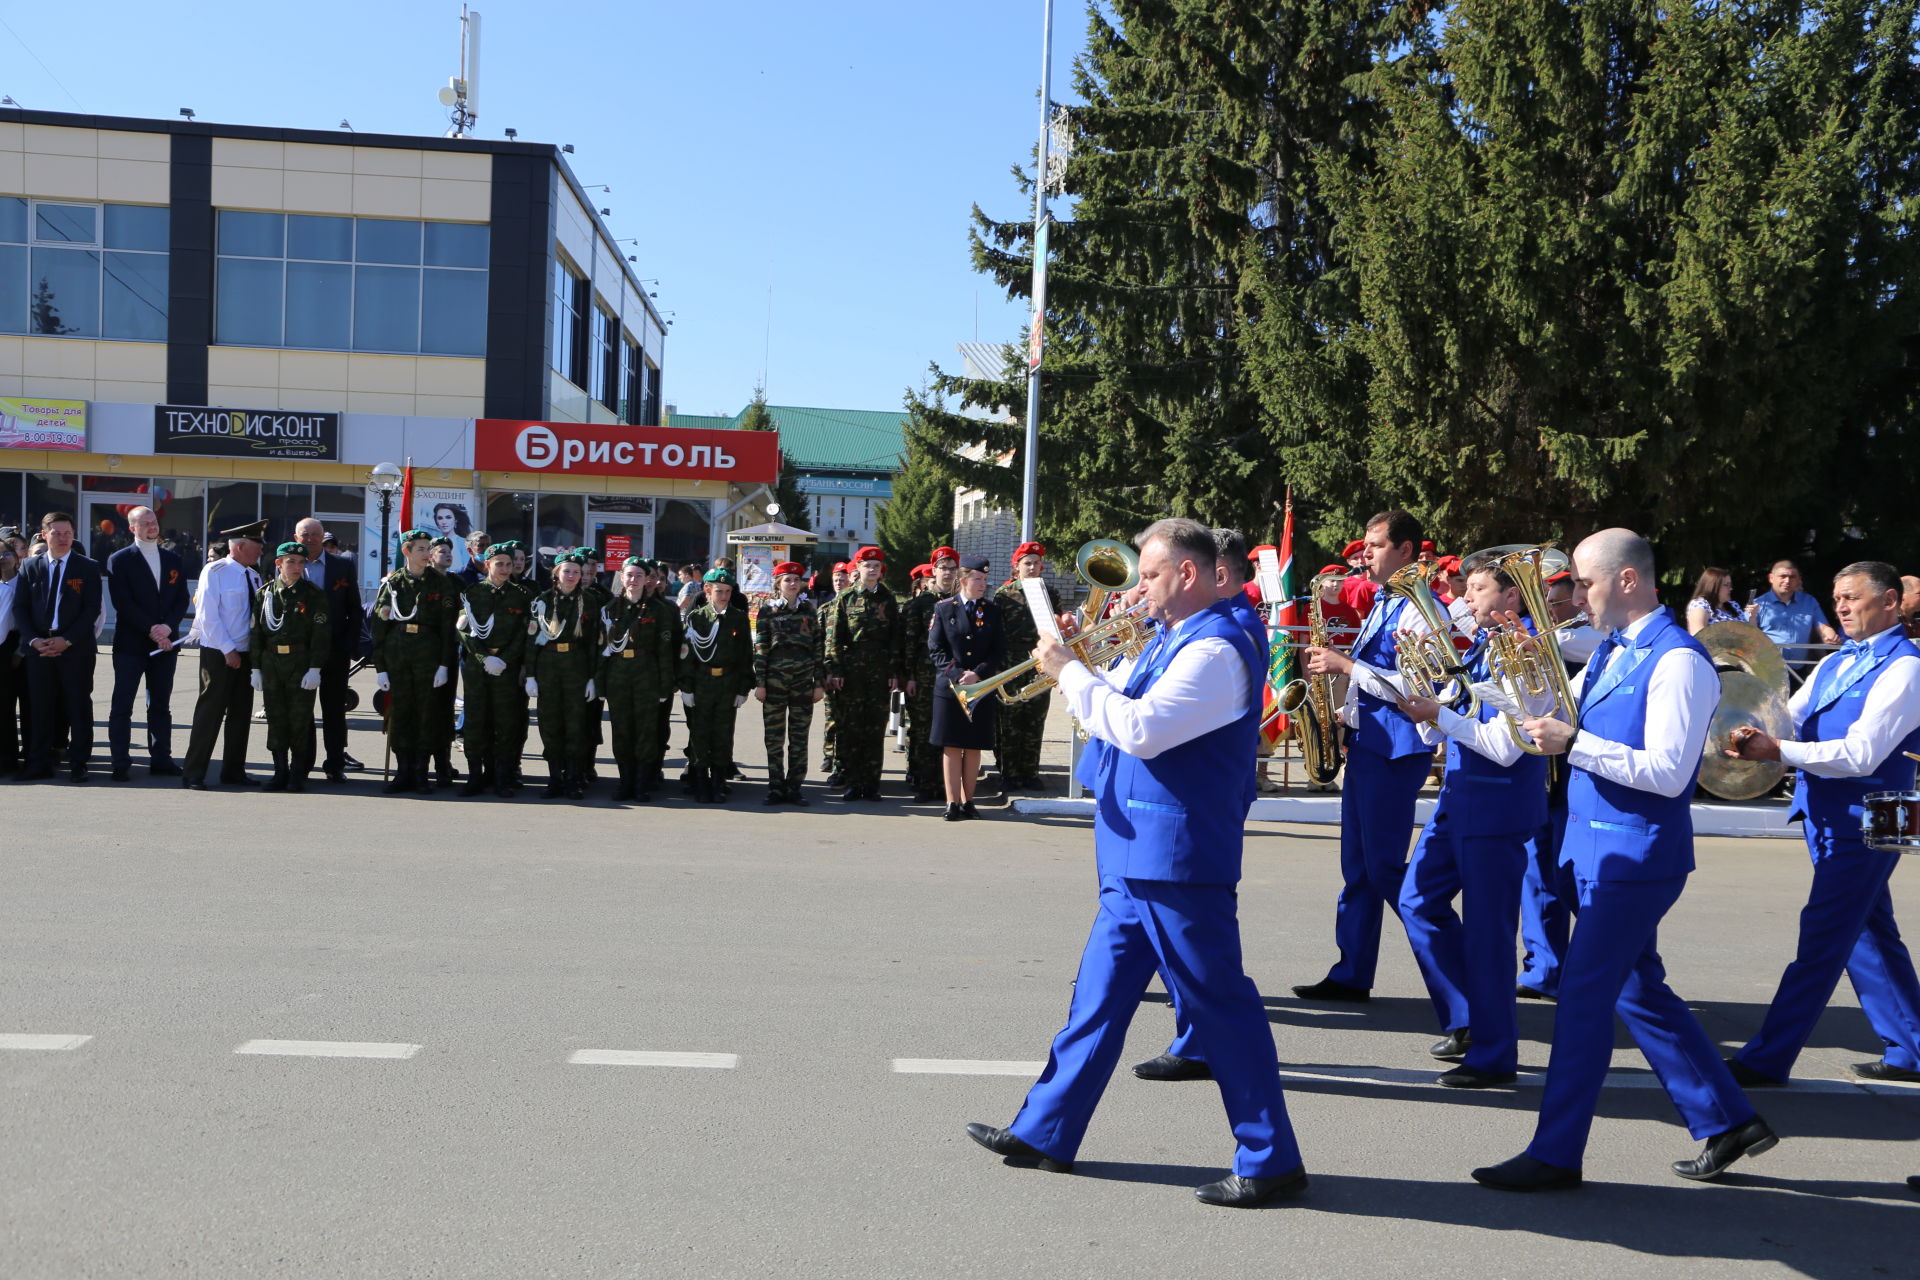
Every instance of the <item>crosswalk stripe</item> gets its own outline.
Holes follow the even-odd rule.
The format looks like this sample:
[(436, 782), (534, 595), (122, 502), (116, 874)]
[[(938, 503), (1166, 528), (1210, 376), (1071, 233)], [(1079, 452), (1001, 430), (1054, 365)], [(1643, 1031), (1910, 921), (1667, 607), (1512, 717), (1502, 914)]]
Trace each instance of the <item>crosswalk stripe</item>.
[(589, 1049), (581, 1049), (570, 1055), (566, 1062), (572, 1065), (598, 1065), (689, 1068), (702, 1069), (732, 1069), (737, 1067), (740, 1055), (728, 1053)]
[(1045, 1062), (1002, 1060), (968, 1060), (895, 1058), (891, 1063), (894, 1073), (911, 1074), (982, 1075), (1038, 1076), (1045, 1067)]
[(293, 1040), (249, 1040), (232, 1051), (237, 1055), (254, 1055), (344, 1058), (410, 1059), (423, 1047), (415, 1044), (370, 1042), (297, 1041)]
[(43, 1034), (21, 1033), (0, 1033), (0, 1050), (39, 1051), (68, 1051), (76, 1049), (87, 1043), (93, 1038), (89, 1035)]

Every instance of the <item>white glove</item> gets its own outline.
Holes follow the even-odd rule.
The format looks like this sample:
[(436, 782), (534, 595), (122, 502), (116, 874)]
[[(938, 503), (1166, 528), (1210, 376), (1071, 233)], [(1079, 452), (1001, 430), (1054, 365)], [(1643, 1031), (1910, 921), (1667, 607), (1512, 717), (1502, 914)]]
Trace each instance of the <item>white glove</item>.
[(529, 698), (534, 698), (538, 696), (538, 690), (536, 678), (528, 677), (525, 680), (525, 692)]
[(586, 682), (584, 693), (586, 701), (590, 702), (594, 700), (595, 694), (595, 685), (593, 679)]
[(670, 701), (669, 697), (662, 697), (657, 700), (661, 704), (666, 704)]
[(376, 685), (379, 690), (384, 691), (390, 691), (390, 682), (388, 674), (384, 672), (378, 672), (376, 675)]
[(448, 682), (449, 676), (447, 667), (443, 665), (437, 668), (432, 682), (434, 688), (442, 687)]
[(300, 686), (303, 690), (319, 690), (321, 683), (321, 668), (308, 669), (301, 679)]
[(743, 695), (736, 695), (733, 700), (733, 705), (736, 710), (742, 706), (746, 700)]
[(496, 656), (489, 656), (483, 659), (483, 669), (487, 675), (496, 677), (502, 675), (506, 669), (506, 663)]
[(261, 670), (255, 669), (249, 674), (249, 681), (253, 690), (258, 691), (263, 691), (263, 680)]
[(681, 695), (683, 706), (690, 708), (695, 705), (695, 695), (690, 692), (683, 692)]

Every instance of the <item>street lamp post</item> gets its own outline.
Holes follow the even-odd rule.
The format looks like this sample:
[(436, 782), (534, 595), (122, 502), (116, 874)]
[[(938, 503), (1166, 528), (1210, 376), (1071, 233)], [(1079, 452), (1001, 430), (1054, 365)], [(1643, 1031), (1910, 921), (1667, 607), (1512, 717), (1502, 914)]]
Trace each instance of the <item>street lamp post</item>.
[(381, 539), (379, 555), (380, 575), (383, 579), (389, 570), (391, 526), (391, 512), (395, 496), (403, 484), (403, 473), (397, 465), (390, 462), (381, 462), (372, 468), (368, 486), (379, 498), (381, 517)]

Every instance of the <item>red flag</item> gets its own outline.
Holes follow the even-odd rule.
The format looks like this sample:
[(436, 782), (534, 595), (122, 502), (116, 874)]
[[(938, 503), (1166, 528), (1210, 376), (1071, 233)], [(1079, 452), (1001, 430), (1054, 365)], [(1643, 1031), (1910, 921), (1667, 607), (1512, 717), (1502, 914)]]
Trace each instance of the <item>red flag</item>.
[(402, 535), (412, 529), (414, 494), (414, 470), (409, 456), (405, 467), (399, 501), (399, 525), (395, 535)]

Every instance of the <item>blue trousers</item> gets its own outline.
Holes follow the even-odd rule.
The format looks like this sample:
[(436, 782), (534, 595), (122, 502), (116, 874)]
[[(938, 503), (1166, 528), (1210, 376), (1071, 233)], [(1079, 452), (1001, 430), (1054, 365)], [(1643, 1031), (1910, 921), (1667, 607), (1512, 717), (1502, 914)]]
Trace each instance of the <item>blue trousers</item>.
[(1275, 1177), (1301, 1167), (1302, 1160), (1286, 1113), (1272, 1034), (1258, 989), (1243, 972), (1234, 887), (1102, 877), (1097, 915), (1082, 956), (1066, 1024), (1053, 1041), (1047, 1064), (1009, 1128), (1021, 1139), (1054, 1159), (1072, 1160), (1120, 1056), (1130, 1020), (1157, 967), (1169, 983), (1176, 1004), (1212, 1051), (1209, 1060), (1237, 1145), (1232, 1171), (1244, 1177)]
[(1873, 1029), (1884, 1045), (1884, 1061), (1909, 1070), (1920, 1069), (1920, 980), (1895, 922), (1888, 882), (1901, 854), (1871, 850), (1863, 842), (1816, 831), (1809, 826), (1805, 833), (1813, 864), (1813, 881), (1808, 901), (1801, 914), (1797, 957), (1787, 966), (1759, 1033), (1736, 1056), (1751, 1069), (1784, 1081), (1845, 972)]
[(1580, 1168), (1599, 1095), (1611, 1062), (1616, 1014), (1625, 1023), (1695, 1140), (1721, 1133), (1753, 1119), (1755, 1112), (1689, 1008), (1666, 984), (1664, 968), (1655, 948), (1657, 925), (1685, 888), (1686, 876), (1644, 881), (1574, 881), (1576, 919), (1561, 977), (1549, 1066), (1535, 1135), (1527, 1150), (1534, 1158), (1562, 1168)]
[[(1415, 846), (1397, 907), (1443, 1030), (1472, 1029), (1472, 1044), (1464, 1063), (1493, 1073), (1517, 1070), (1517, 1017), (1515, 999), (1515, 943), (1528, 842), (1526, 833), (1463, 834), (1449, 797), (1445, 795)], [(1455, 913), (1452, 903), (1459, 896), (1462, 914)]]
[(133, 652), (116, 646), (112, 651), (114, 679), (108, 728), (112, 767), (125, 768), (131, 765), (131, 721), (142, 681), (147, 693), (145, 712), (147, 753), (150, 764), (173, 763), (171, 740), (172, 723), (170, 706), (179, 648), (151, 657), (143, 640), (143, 647)]
[(1335, 933), (1340, 957), (1327, 976), (1331, 981), (1366, 990), (1374, 985), (1384, 908), (1398, 909), (1418, 793), (1432, 767), (1432, 757), (1424, 753), (1390, 759), (1350, 743), (1342, 796), (1340, 857), (1343, 885), (1337, 900)]
[(1562, 900), (1557, 882), (1560, 844), (1566, 821), (1565, 808), (1550, 809), (1549, 821), (1528, 842), (1528, 859), (1522, 888), (1520, 908), (1520, 934), (1524, 955), (1518, 982), (1550, 996), (1556, 994), (1569, 938), (1571, 916)]

